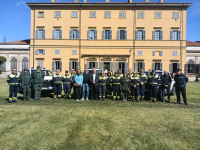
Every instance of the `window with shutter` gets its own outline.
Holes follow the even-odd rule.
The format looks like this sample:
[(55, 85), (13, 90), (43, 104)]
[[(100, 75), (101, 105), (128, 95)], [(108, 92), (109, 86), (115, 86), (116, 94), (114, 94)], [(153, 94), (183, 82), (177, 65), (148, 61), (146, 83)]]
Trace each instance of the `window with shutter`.
[(152, 56), (155, 56), (155, 51), (153, 51), (152, 54)]
[(95, 39), (95, 30), (90, 30), (90, 39)]
[(160, 56), (163, 56), (163, 51), (160, 51)]
[(42, 39), (46, 36), (44, 35), (45, 33), (43, 29), (38, 29), (38, 33), (37, 37), (40, 39)]
[(105, 39), (110, 39), (110, 30), (105, 30)]
[(28, 66), (28, 57), (27, 59), (26, 57), (22, 59), (22, 69), (26, 68), (30, 68)]
[(43, 68), (43, 61), (38, 61), (38, 66), (40, 66), (40, 68)]

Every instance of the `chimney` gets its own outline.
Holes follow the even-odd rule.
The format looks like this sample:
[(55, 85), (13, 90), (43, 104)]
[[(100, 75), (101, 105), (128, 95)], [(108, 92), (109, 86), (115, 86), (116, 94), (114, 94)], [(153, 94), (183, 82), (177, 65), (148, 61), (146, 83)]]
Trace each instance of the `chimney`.
[(160, 3), (163, 3), (163, 0), (160, 0)]
[(75, 0), (76, 3), (79, 3), (79, 0)]
[(84, 0), (84, 3), (87, 3), (87, 0)]
[(106, 0), (106, 3), (109, 3), (110, 1), (111, 0)]
[(145, 0), (145, 2), (149, 2), (149, 0)]
[(132, 3), (132, 0), (128, 0), (129, 3)]
[(52, 0), (52, 3), (55, 3), (56, 1), (57, 0)]

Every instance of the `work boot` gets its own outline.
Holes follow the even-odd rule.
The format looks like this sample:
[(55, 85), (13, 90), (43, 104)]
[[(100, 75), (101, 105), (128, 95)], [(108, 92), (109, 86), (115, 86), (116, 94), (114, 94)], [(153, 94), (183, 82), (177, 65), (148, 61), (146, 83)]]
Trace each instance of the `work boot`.
[(138, 104), (139, 100), (139, 99), (137, 99), (136, 101)]
[(26, 101), (26, 99), (23, 99), (23, 101)]
[(156, 100), (153, 100), (153, 103), (156, 103)]
[(168, 101), (171, 105), (171, 101), (169, 100)]
[(119, 101), (119, 98), (117, 98), (117, 101)]
[(165, 103), (165, 101), (161, 102), (164, 103)]
[(29, 97), (28, 101), (31, 101)]
[(141, 103), (142, 102), (145, 100), (141, 99)]
[(19, 103), (15, 100), (13, 100), (14, 103)]
[(65, 100), (67, 100), (67, 97), (65, 97)]
[(176, 102), (175, 104), (182, 104), (180, 102)]

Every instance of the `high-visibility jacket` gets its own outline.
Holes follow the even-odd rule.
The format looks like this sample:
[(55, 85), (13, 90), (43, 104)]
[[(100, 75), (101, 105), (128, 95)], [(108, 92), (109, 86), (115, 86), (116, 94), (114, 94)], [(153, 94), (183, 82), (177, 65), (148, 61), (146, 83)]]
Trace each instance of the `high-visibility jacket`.
[(57, 74), (53, 75), (53, 79), (52, 77), (53, 83), (57, 85), (62, 83), (62, 75), (60, 74)]
[(11, 73), (13, 74), (9, 74), (7, 79), (7, 83), (11, 86), (18, 86), (20, 80), (19, 75), (15, 74)]
[(150, 86), (160, 86), (161, 84), (160, 80), (161, 82), (160, 77), (158, 74), (152, 75), (154, 74), (149, 74), (148, 78), (148, 82)]

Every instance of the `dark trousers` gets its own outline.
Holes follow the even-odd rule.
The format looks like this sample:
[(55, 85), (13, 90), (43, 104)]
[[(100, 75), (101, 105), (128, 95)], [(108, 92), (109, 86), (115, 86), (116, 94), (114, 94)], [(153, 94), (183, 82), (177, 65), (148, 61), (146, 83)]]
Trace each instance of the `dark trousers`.
[(139, 92), (139, 86), (133, 87), (132, 85), (131, 88), (132, 99), (134, 99), (134, 96), (137, 101), (139, 94), (140, 90)]
[(76, 95), (75, 93), (75, 99), (76, 99), (80, 100), (81, 96), (82, 86), (80, 85), (74, 88), (75, 90)]
[(106, 87), (106, 94), (107, 98), (111, 98), (112, 94), (112, 87), (111, 86), (107, 84)]
[(186, 91), (186, 87), (185, 86), (181, 87), (177, 87), (176, 85), (176, 93), (177, 99), (177, 103), (180, 103), (180, 93), (182, 93), (182, 96), (185, 104), (187, 104)]
[(43, 82), (41, 83), (35, 83), (34, 86), (34, 94), (35, 100), (39, 100), (41, 96), (42, 90)]
[(165, 99), (165, 89), (167, 90), (168, 98), (169, 103), (170, 101), (170, 88), (162, 88), (161, 91), (162, 89), (162, 98), (164, 103)]
[(54, 84), (54, 98), (57, 98), (58, 95), (58, 98), (61, 98), (62, 85), (60, 84)]
[(99, 99), (103, 98), (104, 100), (105, 98), (106, 85), (99, 85)]
[(127, 90), (122, 90), (122, 96), (123, 100), (127, 100), (128, 99), (128, 95), (129, 91)]
[(145, 85), (141, 86), (140, 84), (139, 88), (139, 92), (142, 100), (144, 100), (145, 89)]
[(151, 101), (152, 100), (156, 100), (157, 98), (157, 86), (150, 86), (149, 88), (150, 96)]
[(118, 85), (113, 85), (113, 99), (115, 100), (117, 96), (117, 99), (120, 99), (120, 92), (121, 94), (120, 90), (120, 86)]
[[(16, 100), (17, 95), (18, 91), (18, 86), (19, 85), (15, 86), (10, 85), (9, 92), (9, 101)], [(14, 95), (14, 96), (13, 97), (13, 95)]]
[(97, 101), (98, 97), (98, 86), (95, 86), (94, 84), (90, 86), (91, 92), (91, 99), (93, 99), (94, 94)]
[(65, 84), (63, 85), (65, 96), (66, 98), (68, 94), (69, 98), (71, 98), (71, 89), (70, 85), (72, 84)]
[(27, 97), (29, 101), (31, 97), (31, 91), (30, 84), (24, 84), (26, 85), (22, 85), (23, 93), (23, 100), (26, 100)]

